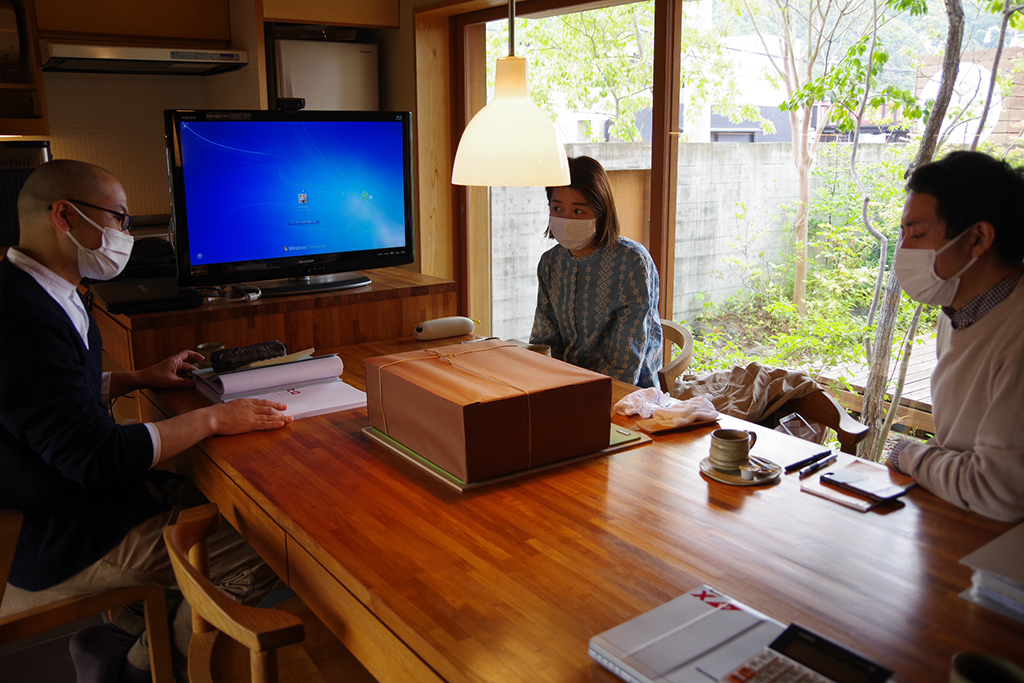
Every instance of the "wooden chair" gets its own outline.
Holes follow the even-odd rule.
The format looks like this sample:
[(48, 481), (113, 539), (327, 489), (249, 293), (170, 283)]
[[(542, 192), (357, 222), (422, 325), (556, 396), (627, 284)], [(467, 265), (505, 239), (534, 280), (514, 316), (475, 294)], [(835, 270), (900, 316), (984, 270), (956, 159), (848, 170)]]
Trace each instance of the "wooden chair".
[[(11, 643), (84, 618), (109, 610), (116, 609), (140, 600), (144, 602), (146, 627), (148, 631), (150, 659), (154, 683), (173, 683), (173, 673), (164, 588), (154, 585), (146, 585), (121, 588), (64, 599), (0, 619), (0, 644)], [(0, 511), (0, 601), (2, 601), (13, 562), (14, 554), (24, 515), (15, 511)]]
[[(823, 389), (801, 398), (788, 401), (773, 414), (781, 418), (792, 413), (799, 413), (805, 420), (823, 425), (836, 431), (842, 452), (856, 455), (856, 445), (868, 435), (869, 427), (855, 420), (827, 391)], [(662, 319), (661, 323), (667, 351), (663, 368), (658, 372), (661, 390), (672, 394), (677, 379), (692, 361), (694, 345), (692, 333), (682, 325), (673, 321)], [(679, 346), (681, 350), (674, 360), (669, 361), (673, 345)]]
[(309, 683), (323, 683), (327, 680), (342, 680), (354, 683), (376, 683), (376, 681), (300, 600), (294, 598), (273, 609), (251, 607), (237, 603), (208, 580), (209, 557), (206, 539), (220, 527), (221, 517), (216, 504), (212, 503), (183, 511), (175, 524), (165, 528), (164, 537), (181, 592), (192, 607), (193, 630), (188, 659), (189, 678), (192, 683), (223, 683), (227, 681), (251, 681), (255, 683), (276, 683), (281, 680)]
[[(691, 363), (694, 351), (694, 340), (691, 332), (682, 325), (671, 320), (661, 319), (661, 324), (665, 346), (665, 353), (663, 367), (658, 373), (660, 388), (670, 394), (677, 378)], [(671, 355), (674, 346), (680, 347), (680, 353), (673, 359)]]

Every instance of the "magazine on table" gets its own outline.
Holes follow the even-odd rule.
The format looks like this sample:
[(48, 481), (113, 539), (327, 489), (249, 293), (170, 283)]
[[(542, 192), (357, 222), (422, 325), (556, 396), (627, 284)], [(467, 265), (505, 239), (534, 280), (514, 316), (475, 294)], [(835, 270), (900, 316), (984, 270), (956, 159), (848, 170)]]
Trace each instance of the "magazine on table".
[(972, 586), (960, 594), (963, 598), (1001, 613), (1020, 622), (1024, 622), (1024, 568), (1020, 560), (1024, 553), (1024, 524), (1020, 524), (960, 560), (964, 564), (973, 568)]
[(799, 681), (803, 683), (883, 683), (891, 677), (891, 671), (836, 642), (794, 623), (786, 626), (707, 585), (703, 585), (590, 639), (589, 656), (628, 683), (750, 683), (766, 681)]
[(197, 390), (213, 403), (225, 402), (239, 398), (258, 398), (284, 403), (288, 406), (284, 413), (297, 419), (366, 406), (366, 394), (339, 379), (344, 367), (342, 361), (337, 355), (330, 355), (226, 373), (217, 373), (210, 369), (197, 370), (193, 374)]

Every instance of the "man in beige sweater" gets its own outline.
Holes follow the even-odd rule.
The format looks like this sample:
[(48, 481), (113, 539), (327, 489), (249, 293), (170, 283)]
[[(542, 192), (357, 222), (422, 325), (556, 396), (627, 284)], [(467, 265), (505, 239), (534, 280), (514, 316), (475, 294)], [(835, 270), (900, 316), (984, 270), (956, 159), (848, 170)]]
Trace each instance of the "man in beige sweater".
[(910, 178), (902, 222), (902, 238), (894, 264), (901, 287), (914, 300), (942, 307), (938, 330), (938, 361), (932, 376), (935, 436), (926, 442), (901, 441), (893, 448), (888, 465), (914, 477), (923, 487), (956, 505), (996, 519), (1016, 522), (1024, 518), (1024, 283), (1024, 172), (978, 152), (954, 152), (941, 160), (918, 168)]

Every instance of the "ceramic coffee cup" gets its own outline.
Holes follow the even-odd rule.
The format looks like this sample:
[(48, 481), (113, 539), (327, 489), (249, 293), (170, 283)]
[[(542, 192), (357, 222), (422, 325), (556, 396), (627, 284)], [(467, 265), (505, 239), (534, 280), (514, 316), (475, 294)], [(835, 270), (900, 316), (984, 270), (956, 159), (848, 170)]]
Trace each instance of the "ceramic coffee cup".
[(994, 655), (978, 652), (960, 652), (953, 657), (950, 678), (950, 683), (1024, 683), (1024, 669), (1006, 659)]
[(756, 441), (756, 434), (751, 431), (728, 429), (718, 429), (711, 433), (712, 442), (709, 459), (712, 467), (723, 472), (735, 473), (739, 471), (740, 466), (749, 463), (749, 454)]
[(198, 345), (196, 350), (203, 355), (203, 360), (196, 363), (196, 366), (201, 369), (212, 367), (211, 357), (214, 352), (225, 348), (223, 343), (213, 342), (206, 342)]

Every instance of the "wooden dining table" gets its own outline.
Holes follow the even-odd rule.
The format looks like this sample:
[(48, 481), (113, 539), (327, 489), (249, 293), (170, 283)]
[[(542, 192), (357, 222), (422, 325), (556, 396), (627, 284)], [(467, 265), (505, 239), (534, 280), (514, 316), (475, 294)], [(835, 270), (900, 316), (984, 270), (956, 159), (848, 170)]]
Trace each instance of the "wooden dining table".
[[(710, 432), (721, 426), (756, 431), (755, 454), (785, 465), (821, 447), (735, 418), (656, 434), (645, 444), (461, 492), (365, 436), (366, 408), (302, 419), (275, 431), (209, 438), (174, 460), (316, 614), (380, 681), (516, 682), (521, 681), (616, 681), (614, 676), (588, 657), (589, 638), (705, 584), (785, 624), (796, 622), (894, 670), (893, 681), (945, 682), (954, 653), (975, 649), (1024, 662), (1024, 625), (959, 597), (971, 584), (971, 570), (958, 561), (1012, 526), (955, 507), (917, 486), (895, 503), (863, 513), (802, 491), (796, 473), (756, 486), (731, 486), (708, 478), (698, 470), (710, 447)], [(427, 342), (404, 338), (331, 349), (344, 359), (344, 381), (363, 389), (366, 357), (465, 341), (467, 337)], [(160, 419), (207, 404), (194, 390), (143, 392), (143, 415)], [(615, 401), (636, 388), (617, 381), (613, 392)], [(630, 429), (635, 417), (615, 415), (612, 421)]]

